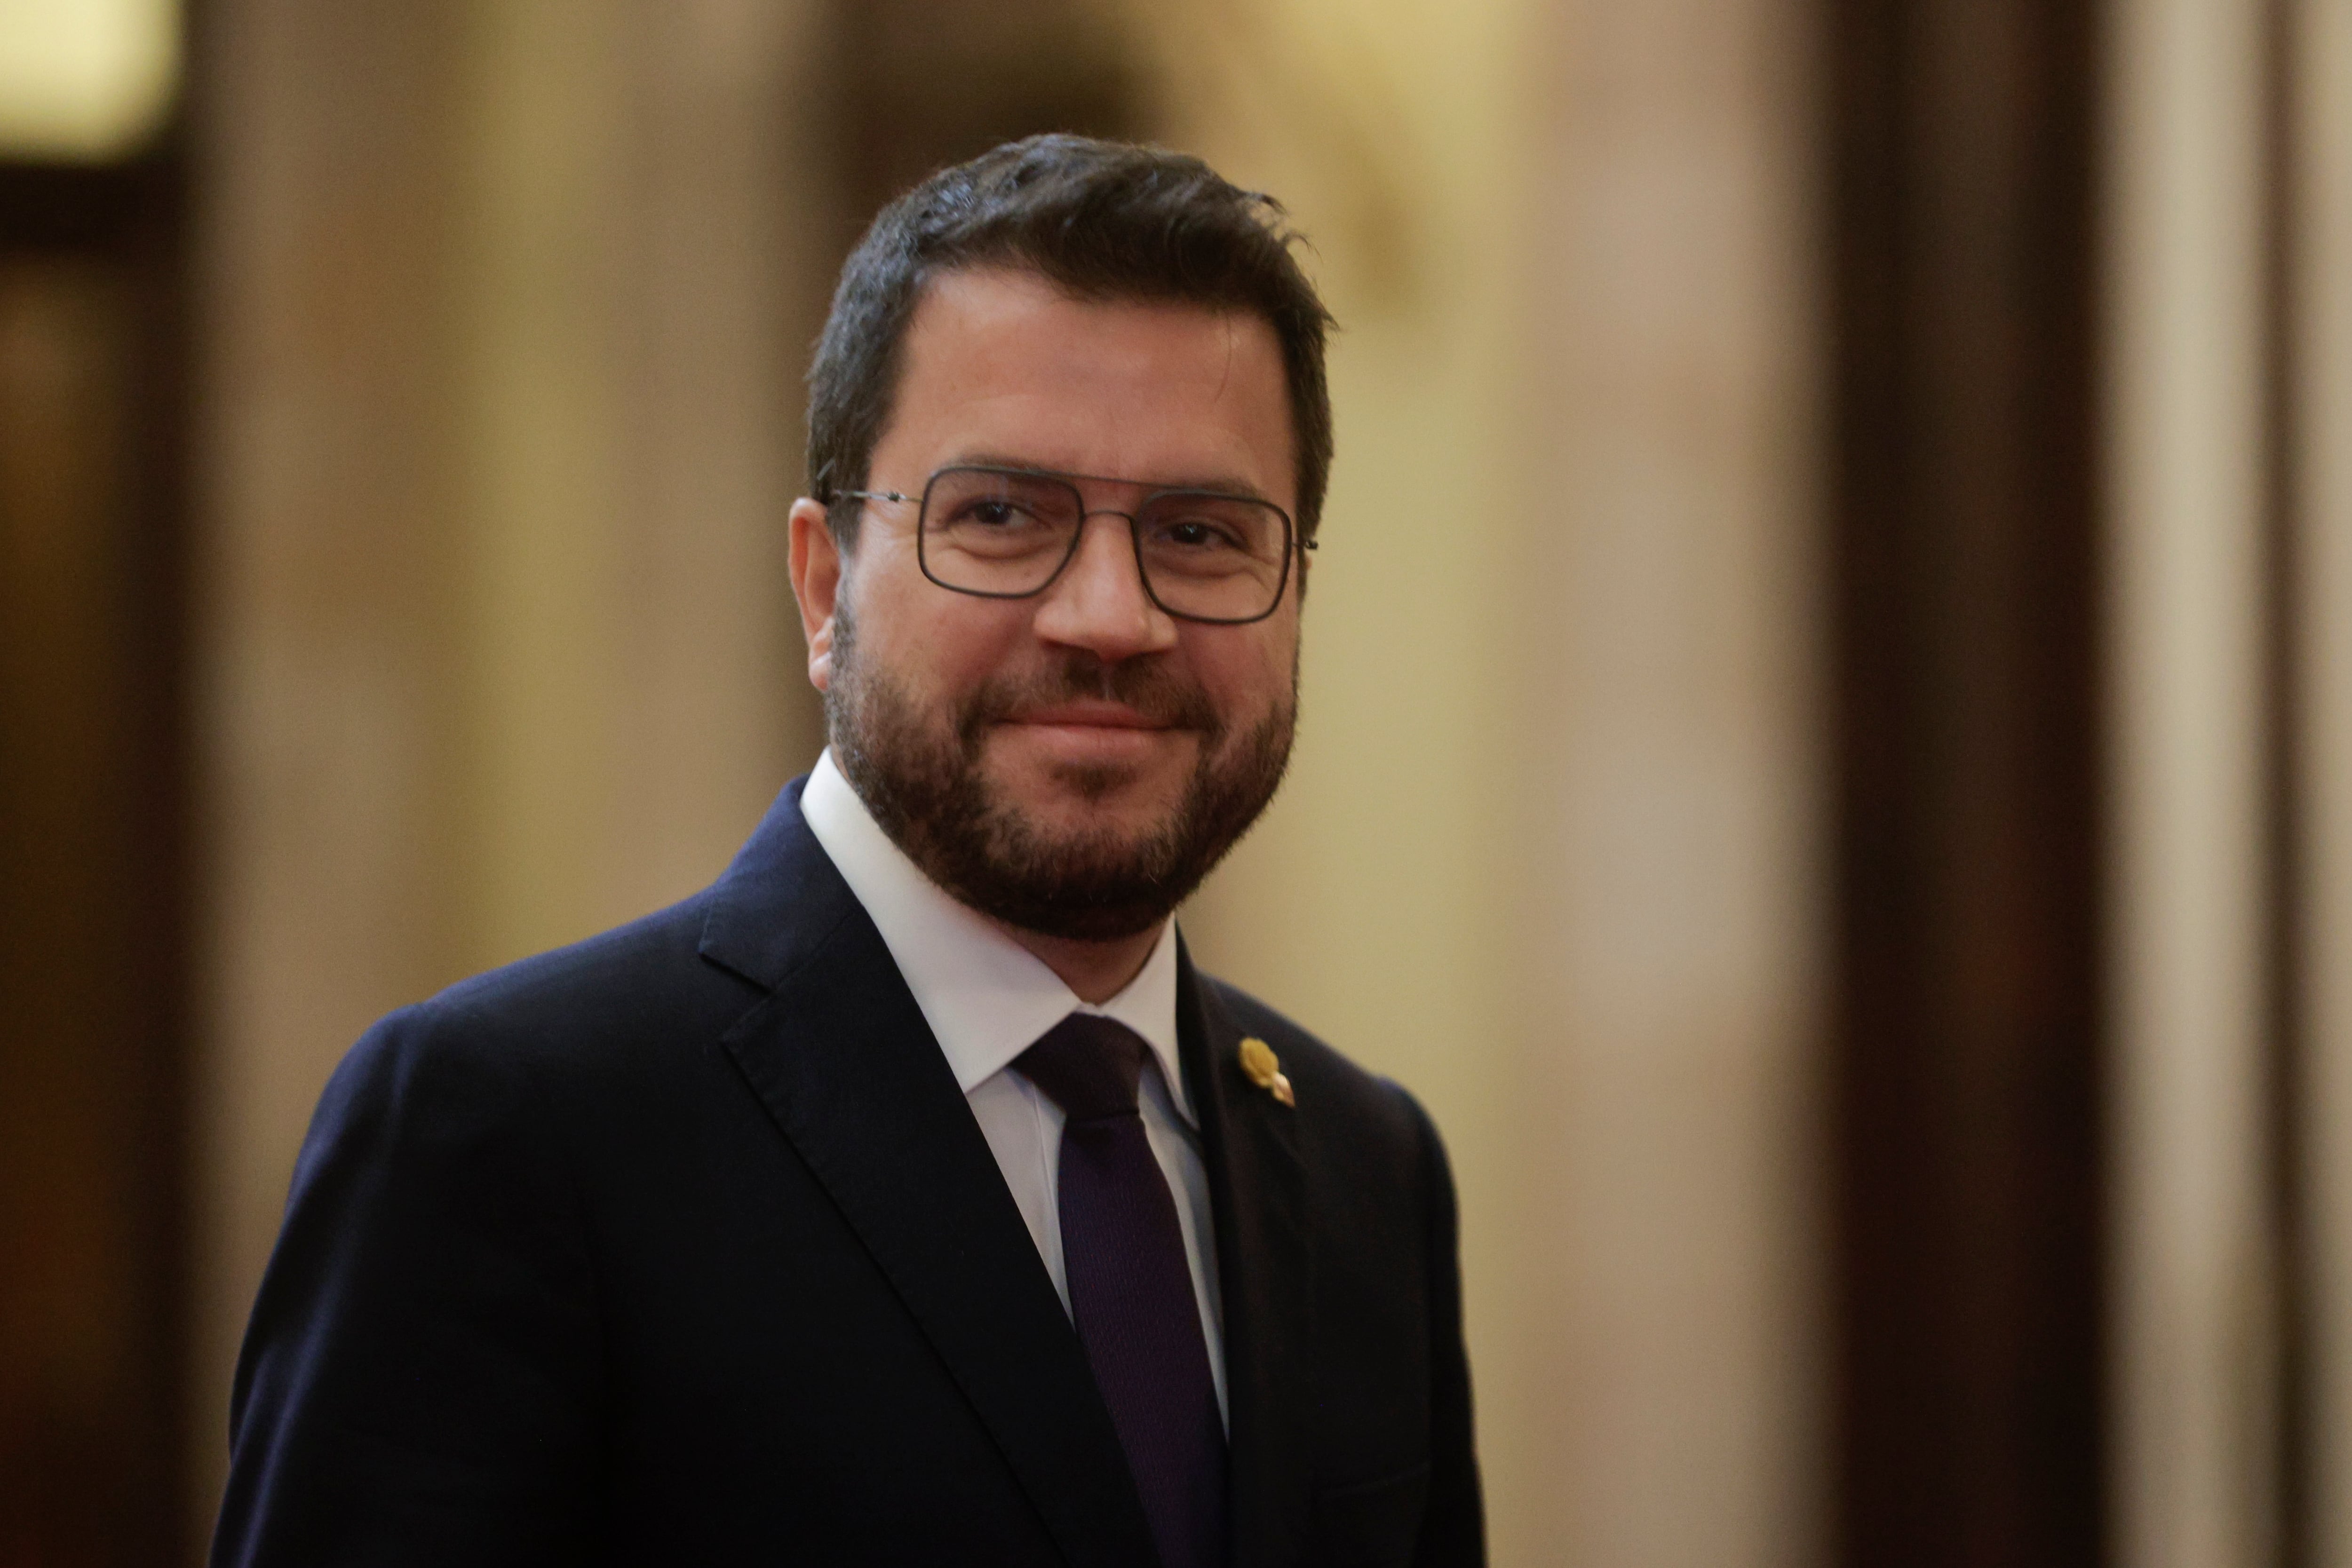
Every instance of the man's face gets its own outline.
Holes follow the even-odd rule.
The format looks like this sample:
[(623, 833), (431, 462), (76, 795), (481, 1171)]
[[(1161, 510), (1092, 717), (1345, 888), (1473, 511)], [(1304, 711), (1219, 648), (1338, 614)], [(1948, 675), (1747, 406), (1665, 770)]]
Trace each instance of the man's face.
[[(926, 580), (918, 562), (916, 503), (868, 503), (853, 556), (835, 556), (816, 504), (803, 500), (794, 512), (793, 573), (837, 760), (887, 831), (937, 881), (964, 901), (1013, 925), (1062, 937), (1110, 938), (1149, 930), (1192, 888), (1271, 798), (1287, 757), (1295, 716), (1300, 570), (1272, 616), (1246, 625), (1176, 621), (1146, 596), (1125, 520), (1099, 515), (1087, 522), (1075, 559), (1040, 596), (997, 601), (950, 591)], [(1151, 487), (1202, 487), (1260, 497), (1295, 513), (1296, 491), (1286, 377), (1276, 337), (1263, 319), (1183, 306), (1076, 300), (1027, 272), (973, 268), (932, 280), (908, 328), (893, 416), (874, 454), (866, 488), (919, 496), (938, 468), (972, 463), (1107, 476), (1079, 482), (1087, 508), (1128, 510)]]

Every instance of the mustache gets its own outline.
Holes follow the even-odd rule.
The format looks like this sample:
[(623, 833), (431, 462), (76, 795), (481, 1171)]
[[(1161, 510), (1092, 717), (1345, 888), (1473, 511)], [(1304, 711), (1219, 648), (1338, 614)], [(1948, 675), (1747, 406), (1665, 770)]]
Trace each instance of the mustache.
[(992, 681), (972, 695), (960, 727), (966, 748), (975, 749), (984, 728), (1028, 711), (1081, 700), (1114, 701), (1131, 708), (1152, 723), (1203, 732), (1213, 739), (1224, 728), (1215, 705), (1204, 691), (1159, 664), (1139, 660), (1111, 662), (1075, 651), (1053, 668), (1033, 675)]

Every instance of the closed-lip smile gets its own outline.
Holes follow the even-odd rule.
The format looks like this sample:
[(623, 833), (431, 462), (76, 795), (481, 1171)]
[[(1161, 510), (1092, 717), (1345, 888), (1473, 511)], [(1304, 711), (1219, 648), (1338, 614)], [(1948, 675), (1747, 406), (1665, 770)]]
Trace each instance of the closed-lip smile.
[(1045, 727), (1158, 730), (1171, 727), (1167, 723), (1146, 715), (1124, 704), (1097, 700), (1081, 700), (1019, 712), (1009, 718), (1010, 723)]

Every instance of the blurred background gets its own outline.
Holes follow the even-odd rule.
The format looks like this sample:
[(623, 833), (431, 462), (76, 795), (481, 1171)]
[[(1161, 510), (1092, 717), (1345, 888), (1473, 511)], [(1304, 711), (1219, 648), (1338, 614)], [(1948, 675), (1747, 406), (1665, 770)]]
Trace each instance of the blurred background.
[(1495, 1560), (1585, 1568), (2299, 1568), (2352, 1564), (2352, 0), (0, 0), (0, 1566), (194, 1563), (224, 1473), (228, 1372), (310, 1109), (335, 1060), (373, 1017), (479, 968), (602, 928), (705, 883), (821, 740), (785, 580), (783, 513), (801, 485), (801, 372), (839, 260), (878, 204), (935, 165), (1044, 128), (1157, 139), (1290, 204), (1332, 308), (1339, 455), (1308, 622), (1301, 751), (1276, 808), (1183, 917), (1205, 959), (1422, 1094), (1454, 1153)]

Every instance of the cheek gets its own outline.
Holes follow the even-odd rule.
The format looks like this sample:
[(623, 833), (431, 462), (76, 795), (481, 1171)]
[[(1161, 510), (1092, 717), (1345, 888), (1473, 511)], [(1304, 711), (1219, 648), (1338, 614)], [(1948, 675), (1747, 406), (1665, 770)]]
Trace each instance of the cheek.
[[(914, 591), (897, 591), (876, 607), (876, 621), (887, 620), (889, 636), (871, 638), (877, 662), (889, 668), (903, 685), (952, 701), (1010, 672), (1019, 664), (1026, 641), (1025, 620), (1001, 602), (949, 593), (919, 580)], [(866, 636), (867, 623), (860, 622), (860, 635)]]
[(1219, 707), (1233, 719), (1246, 721), (1289, 706), (1293, 699), (1297, 643), (1295, 635), (1276, 634), (1231, 647), (1215, 649), (1195, 664), (1199, 677)]

